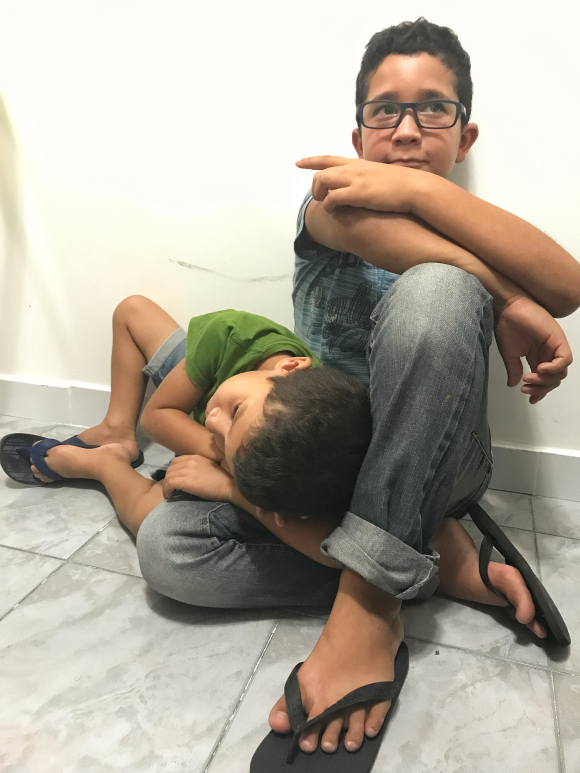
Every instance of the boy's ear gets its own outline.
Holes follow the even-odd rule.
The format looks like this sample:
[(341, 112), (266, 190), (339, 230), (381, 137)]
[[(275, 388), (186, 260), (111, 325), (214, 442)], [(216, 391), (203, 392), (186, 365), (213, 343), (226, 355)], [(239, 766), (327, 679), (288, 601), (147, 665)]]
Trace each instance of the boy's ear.
[(456, 163), (460, 163), (464, 161), (469, 151), (479, 136), (479, 129), (477, 124), (468, 122), (462, 130), (458, 152), (456, 158)]
[(360, 128), (356, 127), (358, 128), (353, 129), (352, 134), (352, 143), (355, 150), (359, 158), (363, 158), (363, 153), (362, 138)]
[(277, 526), (283, 527), (286, 522), (279, 514), (271, 511), (267, 511), (260, 507), (256, 505), (256, 513), (257, 517), (261, 520), (268, 516), (274, 516), (275, 522)]
[(312, 366), (312, 361), (310, 357), (305, 357), (289, 356), (279, 362), (276, 367), (280, 370), (287, 373), (291, 372), (295, 370), (307, 369)]

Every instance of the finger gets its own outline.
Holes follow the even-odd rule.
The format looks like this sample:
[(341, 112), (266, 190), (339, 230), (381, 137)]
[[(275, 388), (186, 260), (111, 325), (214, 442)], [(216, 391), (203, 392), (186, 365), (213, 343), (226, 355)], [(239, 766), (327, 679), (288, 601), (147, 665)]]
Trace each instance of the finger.
[(323, 205), (325, 210), (329, 213), (331, 213), (338, 207), (350, 205), (351, 206), (355, 206), (352, 200), (352, 196), (349, 201), (349, 188), (341, 188), (335, 190), (329, 191), (324, 199)]
[(382, 702), (371, 707), (367, 715), (365, 723), (365, 734), (370, 737), (375, 737), (381, 729), (390, 706), (390, 702)]
[(506, 369), (508, 379), (507, 383), (508, 387), (513, 387), (520, 383), (523, 375), (523, 366), (519, 357), (504, 356), (503, 358)]
[(357, 751), (360, 747), (364, 739), (365, 721), (367, 713), (367, 708), (363, 706), (353, 709), (350, 715), (348, 729), (344, 741), (345, 748), (349, 751)]
[(339, 156), (327, 155), (316, 156), (303, 158), (296, 162), (296, 166), (303, 169), (320, 170), (326, 169), (330, 167), (341, 166), (351, 163), (354, 159)]
[(542, 373), (556, 373), (561, 371), (567, 373), (567, 369), (571, 362), (571, 358), (563, 357), (556, 357), (549, 362), (543, 362), (538, 364), (537, 368), (537, 372)]
[(328, 723), (325, 731), (322, 737), (321, 743), (322, 749), (326, 752), (331, 753), (337, 750), (340, 735), (344, 722), (342, 714), (339, 714), (331, 718)]
[(162, 480), (163, 486), (162, 490), (164, 499), (168, 499), (172, 495), (177, 488), (168, 481), (167, 476)]
[(269, 722), (270, 726), (275, 732), (282, 733), (290, 732), (291, 727), (286, 708), (286, 703), (285, 698), (283, 695), (277, 702), (272, 709), (269, 716)]
[(546, 386), (559, 384), (566, 376), (568, 372), (565, 371), (553, 374), (547, 373), (548, 374), (528, 373), (524, 375), (523, 380), (526, 384), (533, 386)]

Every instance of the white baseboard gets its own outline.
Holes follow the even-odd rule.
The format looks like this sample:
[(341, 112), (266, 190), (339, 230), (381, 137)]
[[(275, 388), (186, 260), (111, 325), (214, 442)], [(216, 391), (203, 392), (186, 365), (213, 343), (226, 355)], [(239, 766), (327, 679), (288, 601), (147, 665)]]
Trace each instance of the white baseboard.
[[(110, 389), (96, 385), (38, 384), (0, 376), (0, 414), (42, 421), (79, 426), (93, 426), (101, 421), (107, 409), (110, 393)], [(493, 447), (494, 469), (491, 486), (495, 489), (570, 500), (580, 501), (580, 452), (520, 448), (497, 445)]]
[(45, 384), (35, 383), (3, 377), (0, 380), (0, 414), (62, 424), (81, 426), (92, 426), (99, 423), (105, 415), (110, 395), (110, 389), (94, 385), (58, 384), (60, 383)]

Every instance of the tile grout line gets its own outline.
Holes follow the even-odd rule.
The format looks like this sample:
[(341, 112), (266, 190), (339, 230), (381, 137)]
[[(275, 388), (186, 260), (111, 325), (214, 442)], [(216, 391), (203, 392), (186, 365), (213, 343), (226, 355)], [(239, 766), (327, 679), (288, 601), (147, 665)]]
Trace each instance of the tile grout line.
[[(503, 663), (508, 663), (541, 671), (548, 673), (552, 673), (553, 669), (549, 666), (543, 666), (522, 661), (490, 655), (490, 654), (447, 643), (433, 642), (426, 639), (415, 636), (405, 635), (405, 639), (413, 640), (439, 647), (446, 648), (462, 652), (468, 654)], [(570, 676), (576, 676), (576, 673), (568, 672), (553, 671), (556, 673), (561, 673)]]
[(558, 753), (558, 759), (559, 773), (565, 773), (565, 760), (563, 750), (560, 728), (559, 718), (553, 672), (550, 672), (550, 688), (552, 703), (554, 722), (554, 728), (556, 740), (556, 744)]
[(249, 689), (259, 666), (282, 619), (281, 616), (276, 622), (256, 662), (248, 680), (237, 700), (234, 708), (219, 736), (201, 773), (208, 773), (210, 767), (230, 728)]
[(46, 577), (28, 593), (19, 600), (12, 608), (7, 611), (4, 615), (0, 616), (0, 622), (1, 622), (31, 595), (35, 592), (54, 574), (61, 569), (64, 564), (64, 562), (59, 566), (57, 567)]

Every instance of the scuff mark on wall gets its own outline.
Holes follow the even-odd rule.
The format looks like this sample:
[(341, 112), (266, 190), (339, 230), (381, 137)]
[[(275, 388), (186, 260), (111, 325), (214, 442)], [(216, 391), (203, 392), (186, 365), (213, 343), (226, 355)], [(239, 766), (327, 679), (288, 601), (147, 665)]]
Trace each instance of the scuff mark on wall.
[(235, 277), (207, 268), (188, 263), (188, 262), (169, 259), (169, 261), (186, 268), (206, 273), (214, 274), (218, 276), (236, 281), (253, 283), (258, 282), (263, 282), (267, 281), (272, 282), (281, 281), (287, 279), (292, 278), (293, 274), (291, 273), (278, 275), (251, 277), (246, 278), (242, 277)]

